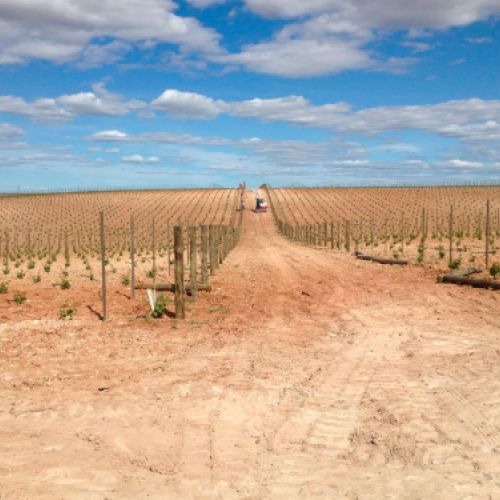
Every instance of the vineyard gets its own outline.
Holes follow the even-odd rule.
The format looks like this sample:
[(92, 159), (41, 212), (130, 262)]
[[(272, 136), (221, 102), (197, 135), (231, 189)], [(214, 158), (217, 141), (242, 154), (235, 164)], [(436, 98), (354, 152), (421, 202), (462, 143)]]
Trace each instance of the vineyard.
[[(500, 364), (497, 280), (485, 275), (486, 255), (492, 266), (499, 261), (499, 187), (386, 189), (268, 189), (249, 191), (238, 189), (57, 194), (0, 198), (1, 273), (0, 278), (0, 498), (7, 498), (312, 498), (385, 498), (389, 494), (396, 498), (499, 498), (498, 455), (500, 448)], [(481, 268), (489, 287), (455, 286), (437, 281), (444, 270), (448, 276), (473, 265)], [(359, 258), (376, 255), (404, 264), (382, 266)], [(265, 213), (254, 209), (257, 198), (265, 198), (270, 209)], [(448, 272), (458, 259), (460, 269)]]
[[(226, 240), (231, 236), (234, 245), (234, 231), (242, 217), (237, 212), (241, 197), (238, 189), (198, 189), (194, 190), (136, 191), (88, 193), (66, 193), (45, 195), (7, 196), (0, 198), (0, 253), (1, 257), (0, 292), (13, 301), (25, 302), (33, 288), (46, 286), (64, 289), (86, 288), (85, 281), (99, 290), (106, 275), (108, 284), (127, 290), (130, 286), (132, 298), (136, 282), (172, 283), (174, 272), (174, 225), (182, 228), (182, 249), (184, 261), (189, 265), (193, 254), (191, 247), (201, 250), (206, 227), (207, 249), (210, 254), (211, 272), (221, 262), (229, 250)], [(206, 272), (207, 263), (195, 258), (196, 276)], [(193, 272), (186, 266), (183, 270), (183, 277), (189, 280)]]
[(271, 189), (270, 194), (273, 210), (281, 231), (289, 238), (306, 242), (310, 245), (338, 250), (360, 252), (397, 259), (405, 258), (414, 263), (430, 265), (436, 269), (456, 268), (462, 265), (490, 266), (497, 256), (500, 243), (500, 186), (482, 187), (367, 188), (353, 188)]

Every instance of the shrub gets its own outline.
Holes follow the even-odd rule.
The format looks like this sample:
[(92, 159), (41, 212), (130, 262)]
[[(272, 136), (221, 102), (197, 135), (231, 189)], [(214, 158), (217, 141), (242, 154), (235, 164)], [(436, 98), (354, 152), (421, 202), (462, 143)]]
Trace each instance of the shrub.
[(1, 282), (0, 285), (0, 294), (6, 294), (8, 291), (8, 286), (5, 282)]
[(68, 305), (65, 305), (60, 309), (59, 314), (59, 318), (63, 320), (71, 320), (76, 312), (76, 308), (67, 306)]
[(26, 300), (26, 296), (25, 294), (21, 292), (17, 292), (14, 296), (14, 302), (19, 305), (23, 304)]
[(34, 283), (39, 283), (41, 281), (41, 277), (40, 274), (38, 274), (32, 277), (33, 284)]
[(152, 312), (151, 311), (151, 316), (155, 318), (159, 318), (163, 316), (167, 311), (167, 307), (171, 302), (164, 294), (160, 294), (157, 298), (155, 306)]
[(127, 286), (131, 285), (130, 284), (130, 277), (128, 275), (124, 275), (121, 281), (122, 285)]
[(443, 245), (440, 245), (438, 249), (438, 254), (440, 259), (443, 259), (445, 256), (445, 250)]
[(69, 289), (71, 285), (68, 279), (64, 278), (61, 282), (60, 286), (62, 290), (63, 289)]
[(3, 274), (6, 275), (8, 275), (10, 272), (10, 270), (8, 266), (4, 266), (3, 270)]
[(152, 269), (146, 273), (146, 276), (150, 278), (154, 278), (157, 274), (157, 271), (154, 269)]
[(490, 268), (490, 270), (489, 271), (491, 276), (495, 279), (498, 279), (496, 278), (500, 277), (500, 263), (494, 263)]
[(32, 268), (33, 270), (35, 266), (35, 262), (31, 260), (30, 260), (27, 265), (27, 268), (31, 270)]
[(17, 278), (19, 279), (23, 279), (25, 275), (25, 274), (22, 270), (17, 273)]
[(461, 259), (453, 259), (449, 264), (449, 268), (452, 270), (456, 270), (460, 268), (461, 263)]
[(51, 266), (49, 262), (47, 262), (44, 266), (43, 268), (46, 273), (50, 272), (51, 268)]

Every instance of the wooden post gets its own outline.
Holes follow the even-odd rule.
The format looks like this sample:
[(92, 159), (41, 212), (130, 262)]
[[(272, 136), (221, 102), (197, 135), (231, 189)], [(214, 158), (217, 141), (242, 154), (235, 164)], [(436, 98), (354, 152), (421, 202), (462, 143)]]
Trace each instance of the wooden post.
[(104, 214), (101, 210), (100, 215), (100, 235), (101, 257), (102, 285), (102, 293), (101, 291), (102, 299), (102, 320), (106, 321), (107, 317), (106, 288), (106, 271), (105, 267), (106, 263), (105, 236), (104, 231)]
[(330, 237), (331, 249), (334, 249), (334, 224), (332, 221), (330, 224)]
[(167, 223), (167, 253), (168, 267), (168, 271), (169, 277), (171, 274), (171, 255), (170, 236), (170, 226), (168, 221)]
[(490, 247), (489, 249), (490, 241), (490, 233), (491, 225), (490, 220), (491, 216), (490, 211), (491, 209), (490, 200), (487, 200), (486, 217), (486, 239), (485, 260), (486, 270), (489, 271), (489, 259)]
[(175, 282), (175, 315), (176, 319), (185, 319), (184, 287), (184, 248), (182, 227), (177, 224), (174, 228), (174, 258), (175, 262), (174, 266)]
[(453, 263), (452, 262), (453, 252), (453, 224), (454, 208), (452, 204), (450, 208), (449, 225), (449, 264)]
[(201, 228), (201, 283), (208, 284), (208, 229), (206, 225), (202, 225)]
[(422, 226), (421, 230), (422, 234), (421, 239), (421, 245), (420, 252), (423, 258), (425, 252), (426, 232), (426, 215), (425, 208), (422, 208)]
[(131, 300), (135, 300), (135, 234), (134, 220), (132, 215), (130, 221), (130, 248), (131, 270), (131, 277), (130, 281), (131, 291)]
[(426, 238), (426, 213), (425, 208), (422, 208), (422, 225), (421, 229), (422, 235), (422, 243), (424, 243)]
[(350, 220), (346, 221), (346, 230), (345, 247), (347, 252), (350, 252), (351, 248), (351, 242), (350, 221), (348, 221)]
[(210, 274), (211, 276), (215, 275), (215, 271), (218, 265), (218, 261), (216, 251), (216, 239), (215, 228), (212, 224), (209, 227), (209, 242), (210, 264)]
[(405, 241), (405, 226), (404, 213), (401, 218), (401, 252), (404, 257)]
[(68, 237), (68, 233), (67, 229), (65, 229), (64, 236), (64, 251), (65, 267), (68, 263), (69, 265), (69, 250)]
[[(49, 265), (52, 261), (51, 250), (51, 232), (49, 229), (48, 236), (48, 259)], [(8, 236), (7, 237), (6, 244), (8, 249), (8, 241), (9, 243)], [(9, 250), (7, 250), (7, 255), (9, 256), (10, 253)]]
[(198, 231), (197, 227), (189, 227), (189, 239), (190, 245), (189, 249), (190, 259), (190, 289), (192, 300), (195, 302), (197, 299), (198, 288), (197, 271), (197, 260), (198, 246), (197, 241)]
[(153, 280), (155, 283), (156, 279), (156, 239), (155, 222), (155, 218), (153, 218), (152, 225), (152, 262)]
[(223, 226), (218, 224), (217, 229), (217, 247), (218, 261), (219, 265), (223, 263), (224, 258), (223, 253)]

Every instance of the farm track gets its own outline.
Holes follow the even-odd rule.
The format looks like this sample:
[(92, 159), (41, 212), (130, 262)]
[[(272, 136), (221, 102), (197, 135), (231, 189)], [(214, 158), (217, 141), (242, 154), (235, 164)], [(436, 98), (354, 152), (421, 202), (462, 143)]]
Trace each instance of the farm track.
[(434, 284), (418, 269), (388, 268), (355, 260), (342, 253), (318, 250), (287, 241), (278, 235), (270, 215), (245, 211), (241, 241), (212, 280), (213, 292), (201, 297), (183, 326), (167, 320), (153, 323), (117, 319), (100, 328), (94, 321), (9, 322), (0, 328), (0, 498), (468, 498), (494, 498), (500, 495), (498, 464), (500, 460), (500, 325), (491, 312), (499, 309), (499, 293)]

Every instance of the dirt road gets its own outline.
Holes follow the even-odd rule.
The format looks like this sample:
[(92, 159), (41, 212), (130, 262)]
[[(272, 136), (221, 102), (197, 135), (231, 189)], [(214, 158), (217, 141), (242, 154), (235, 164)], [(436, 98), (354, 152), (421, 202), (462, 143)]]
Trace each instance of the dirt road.
[(309, 248), (285, 240), (276, 233), (271, 215), (245, 211), (242, 239), (212, 282), (214, 290), (192, 305), (187, 322), (115, 319), (101, 327), (91, 320), (10, 322), (0, 327), (0, 498), (478, 498), (500, 497), (500, 293), (435, 284), (422, 270), (389, 268), (355, 260), (344, 254)]

